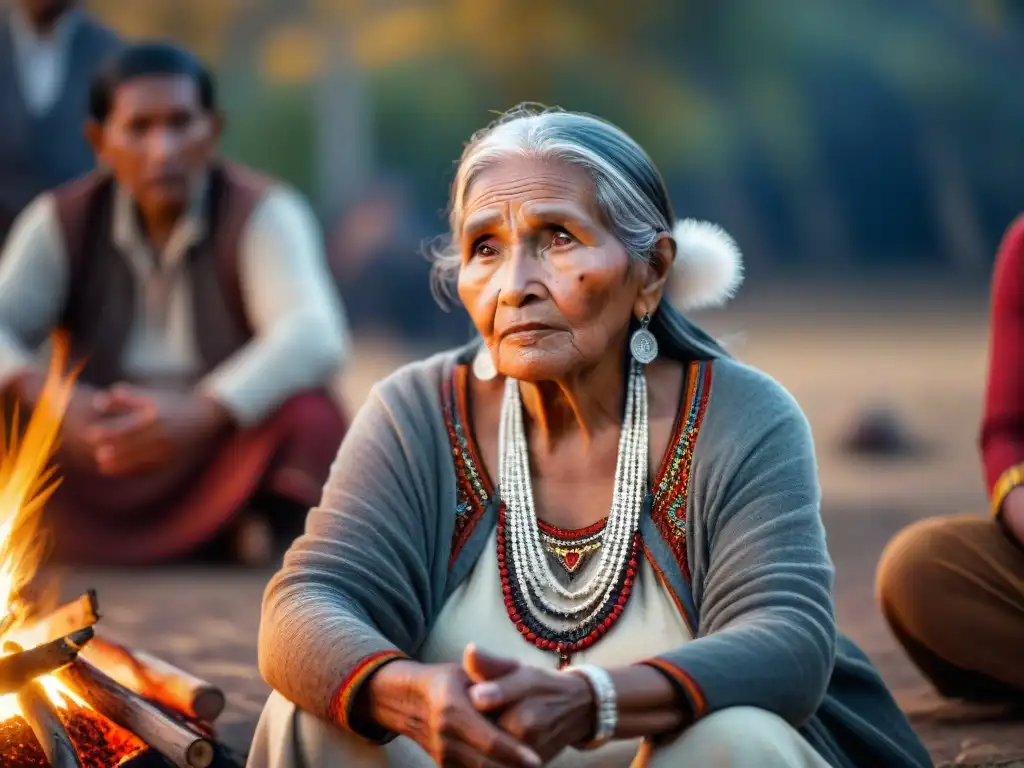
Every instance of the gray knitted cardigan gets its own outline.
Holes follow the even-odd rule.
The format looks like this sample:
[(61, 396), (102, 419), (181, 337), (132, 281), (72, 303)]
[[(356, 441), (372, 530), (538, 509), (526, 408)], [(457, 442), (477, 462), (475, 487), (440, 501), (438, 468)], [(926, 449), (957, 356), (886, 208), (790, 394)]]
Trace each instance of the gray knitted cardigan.
[[(820, 493), (810, 426), (792, 397), (769, 377), (729, 358), (691, 363), (674, 464), (678, 470), (667, 501), (649, 504), (641, 526), (644, 550), (693, 631), (696, 639), (649, 661), (674, 681), (697, 717), (731, 706), (755, 706), (778, 714), (797, 727), (825, 758), (834, 766), (931, 766), (930, 758), (866, 657), (836, 631), (832, 593), (833, 573), (819, 507)], [(294, 543), (264, 596), (259, 645), (260, 668), (268, 684), (305, 710), (349, 728), (359, 686), (383, 664), (398, 657), (415, 657), (447, 599), (472, 568), (496, 523), (496, 499), (475, 506), (460, 498), (444, 411), (444, 390), (457, 364), (466, 362), (474, 350), (464, 348), (404, 367), (374, 388), (342, 445), (319, 507), (311, 510), (304, 535)]]

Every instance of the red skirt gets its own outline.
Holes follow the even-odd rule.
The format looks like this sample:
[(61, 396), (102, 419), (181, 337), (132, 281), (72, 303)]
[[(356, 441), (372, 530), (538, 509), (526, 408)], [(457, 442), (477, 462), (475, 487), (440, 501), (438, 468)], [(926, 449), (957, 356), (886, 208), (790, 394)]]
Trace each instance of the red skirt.
[(62, 470), (62, 483), (47, 505), (46, 514), (53, 541), (53, 558), (56, 562), (96, 565), (146, 565), (191, 554), (222, 532), (257, 493), (268, 493), (296, 503), (306, 510), (317, 503), (347, 426), (344, 416), (326, 392), (308, 392), (293, 397), (259, 425), (233, 433), (208, 452), (197, 455), (179, 466), (140, 476), (119, 478), (72, 470)]

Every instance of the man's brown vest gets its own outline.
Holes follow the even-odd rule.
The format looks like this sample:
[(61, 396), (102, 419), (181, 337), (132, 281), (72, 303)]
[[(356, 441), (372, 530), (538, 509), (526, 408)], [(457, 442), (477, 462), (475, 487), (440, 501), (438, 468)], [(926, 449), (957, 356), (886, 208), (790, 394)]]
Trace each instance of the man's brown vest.
[[(80, 379), (87, 383), (104, 388), (120, 380), (122, 353), (135, 317), (136, 281), (124, 256), (119, 252), (112, 239), (114, 180), (110, 174), (99, 170), (55, 189), (54, 196), (69, 266), (68, 293), (60, 326), (70, 338), (72, 361), (85, 363)], [(207, 237), (189, 250), (186, 264), (191, 285), (196, 341), (205, 373), (213, 369), (251, 339), (252, 331), (246, 314), (238, 270), (240, 241), (249, 218), (271, 184), (270, 180), (240, 166), (219, 162), (211, 172), (207, 212)]]

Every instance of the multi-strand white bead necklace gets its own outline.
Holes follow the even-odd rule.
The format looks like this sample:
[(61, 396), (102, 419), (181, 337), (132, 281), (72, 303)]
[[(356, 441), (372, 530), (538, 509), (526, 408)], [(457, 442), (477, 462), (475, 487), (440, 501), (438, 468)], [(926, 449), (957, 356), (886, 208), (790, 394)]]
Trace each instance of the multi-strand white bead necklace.
[(538, 525), (531, 483), (528, 442), (523, 423), (523, 411), (518, 380), (506, 380), (499, 430), (499, 483), (503, 508), (499, 522), (498, 551), (506, 606), (512, 619), (523, 634), (539, 647), (558, 652), (564, 665), (572, 652), (588, 647), (609, 629), (625, 607), (636, 574), (640, 516), (647, 492), (649, 445), (647, 388), (643, 365), (632, 359), (627, 380), (625, 411), (620, 435), (613, 498), (596, 564), (592, 564), (591, 575), (567, 587), (562, 584), (552, 570)]

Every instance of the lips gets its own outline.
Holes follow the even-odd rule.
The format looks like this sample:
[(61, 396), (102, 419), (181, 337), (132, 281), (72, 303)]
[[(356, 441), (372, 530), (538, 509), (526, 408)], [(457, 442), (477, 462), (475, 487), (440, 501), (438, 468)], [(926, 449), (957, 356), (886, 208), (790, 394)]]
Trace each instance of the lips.
[(501, 334), (501, 338), (515, 335), (548, 332), (557, 330), (551, 326), (542, 323), (534, 322), (528, 322), (524, 323), (519, 323), (509, 326), (502, 330)]

